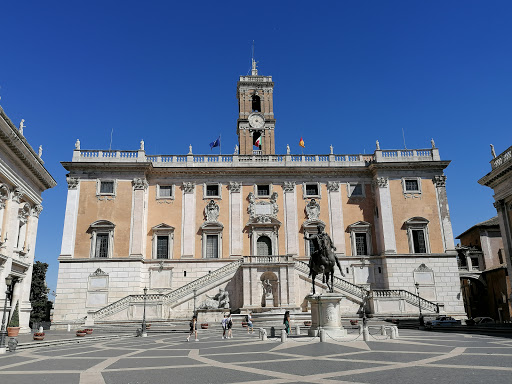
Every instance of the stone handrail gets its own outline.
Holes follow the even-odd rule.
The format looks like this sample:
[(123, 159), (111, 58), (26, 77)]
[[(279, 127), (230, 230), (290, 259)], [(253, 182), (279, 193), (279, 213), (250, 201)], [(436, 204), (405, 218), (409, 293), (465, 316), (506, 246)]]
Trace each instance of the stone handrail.
[(262, 162), (265, 166), (298, 167), (302, 166), (306, 167), (315, 166), (325, 167), (336, 166), (367, 166), (373, 163), (392, 162), (434, 161), (440, 160), (438, 148), (432, 149), (394, 150), (376, 150), (374, 154), (352, 154), (294, 155), (290, 154), (284, 155), (279, 154), (267, 155), (260, 154), (246, 155), (235, 154), (231, 155), (196, 155), (192, 154), (184, 155), (146, 155), (145, 150), (131, 151), (109, 150), (74, 150), (72, 162), (150, 162), (157, 167), (205, 167), (209, 166), (232, 167), (261, 166)]
[[(354, 284), (347, 281), (336, 276), (334, 276), (334, 286), (339, 289), (346, 292), (361, 298), (362, 299), (368, 292), (366, 289)], [(309, 274), (309, 265), (302, 261), (296, 260), (295, 264), (295, 268), (300, 271), (304, 273)]]
[(494, 169), (511, 160), (512, 158), (512, 146), (511, 146), (497, 157), (491, 160), (491, 165), (492, 169)]
[[(242, 258), (216, 270), (211, 273), (197, 279), (167, 294), (146, 294), (146, 303), (157, 303), (162, 302), (167, 304), (174, 302), (187, 295), (193, 293), (193, 290), (206, 284), (211, 283), (224, 277), (235, 271), (243, 262)], [(92, 314), (95, 320), (100, 319), (128, 308), (131, 303), (140, 303), (144, 301), (144, 294), (138, 294), (136, 295), (129, 295), (100, 309)]]
[(244, 262), (243, 257), (224, 266), (181, 287), (167, 294), (165, 294), (163, 299), (165, 304), (174, 303), (180, 299), (190, 294), (193, 294), (193, 291), (206, 285), (221, 279), (235, 272)]
[(249, 256), (243, 256), (244, 262), (245, 263), (253, 264), (284, 263), (289, 263), (294, 261), (293, 256), (289, 255), (276, 255), (262, 256), (253, 255)]
[(371, 291), (374, 298), (385, 297), (398, 297), (403, 299), (410, 304), (418, 306), (419, 303), (422, 308), (431, 312), (439, 313), (439, 308), (438, 304), (425, 299), (417, 295), (405, 290), (399, 289), (394, 289), (392, 290), (373, 290)]

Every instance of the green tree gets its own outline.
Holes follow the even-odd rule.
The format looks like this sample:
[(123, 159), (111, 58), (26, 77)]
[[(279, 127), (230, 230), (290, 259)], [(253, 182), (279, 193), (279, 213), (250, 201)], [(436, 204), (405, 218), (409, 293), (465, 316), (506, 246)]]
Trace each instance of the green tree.
[(46, 285), (46, 274), (49, 264), (37, 261), (33, 264), (32, 280), (31, 285), (30, 300), (32, 307), (30, 318), (30, 322), (35, 322), (48, 321), (47, 311), (48, 295), (49, 290)]
[(8, 324), (8, 327), (19, 327), (19, 303), (17, 302), (14, 313), (13, 314)]

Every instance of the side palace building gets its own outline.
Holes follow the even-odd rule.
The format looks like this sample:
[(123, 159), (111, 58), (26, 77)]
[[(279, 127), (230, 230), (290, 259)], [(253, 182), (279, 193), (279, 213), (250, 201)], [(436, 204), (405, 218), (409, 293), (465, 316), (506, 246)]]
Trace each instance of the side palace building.
[[(233, 155), (196, 155), (191, 148), (187, 155), (150, 155), (145, 153), (143, 141), (136, 151), (83, 150), (77, 140), (71, 161), (62, 163), (67, 172), (68, 190), (54, 317), (56, 324), (84, 321), (88, 323), (142, 319), (144, 286), (148, 288), (146, 314), (151, 319), (175, 319), (189, 317), (200, 304), (223, 288), (229, 293), (231, 310), (239, 313), (290, 310), (297, 313), (309, 311), (305, 296), (311, 292), (308, 261), (313, 246), (304, 236), (316, 233), (320, 224), (332, 239), (346, 276), (342, 279), (338, 270), (334, 289), (346, 296), (341, 305), (346, 316), (355, 316), (365, 301), (369, 312), (379, 316), (417, 316), (420, 305), (424, 314), (445, 313), (465, 318), (443, 171), (448, 165), (432, 142), (430, 148), (413, 150), (381, 150), (378, 143), (374, 154), (334, 154), (304, 155), (276, 154), (272, 76), (259, 76), (254, 61), (251, 76), (240, 76), (237, 86), (239, 113), (237, 124), (238, 146)], [(317, 277), (316, 285), (325, 287)]]

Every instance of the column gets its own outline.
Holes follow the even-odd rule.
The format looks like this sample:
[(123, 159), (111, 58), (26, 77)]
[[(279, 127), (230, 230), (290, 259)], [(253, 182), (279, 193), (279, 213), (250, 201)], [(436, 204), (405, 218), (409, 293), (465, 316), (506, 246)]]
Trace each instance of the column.
[(298, 224), (297, 207), (296, 186), (295, 182), (284, 182), (283, 186), (284, 208), (284, 220), (285, 238), (286, 254), (298, 256), (299, 252)]
[(30, 215), (28, 218), (27, 226), (26, 243), (27, 258), (26, 262), (31, 265), (25, 273), (25, 277), (22, 281), (17, 283), (20, 287), (19, 293), (20, 317), (20, 321), (21, 333), (29, 333), (30, 329), (29, 325), (30, 315), (32, 308), (30, 300), (30, 293), (31, 289), (33, 265), (34, 261), (38, 224), (39, 216), (43, 209), (41, 205), (37, 204), (31, 210)]
[(501, 234), (504, 247), (506, 263), (507, 264), (508, 276), (512, 276), (512, 232), (506, 209), (506, 205), (504, 200), (498, 200), (493, 204), (497, 211)]
[(130, 258), (144, 258), (145, 253), (144, 246), (144, 240), (145, 236), (144, 232), (146, 216), (146, 191), (148, 187), (148, 181), (144, 178), (135, 178), (132, 183), (133, 185), (133, 194), (132, 201), (131, 222), (130, 247)]
[(11, 194), (11, 198), (8, 202), (7, 209), (6, 227), (4, 233), (4, 239), (6, 239), (5, 249), (6, 255), (12, 255), (17, 243), (19, 227), (18, 211), (19, 213), (20, 204), (23, 194), (21, 188), (15, 187)]
[(340, 186), (339, 182), (331, 181), (327, 183), (329, 211), (330, 227), (330, 235), (333, 241), (334, 245), (337, 249), (336, 253), (346, 255), (346, 249), (344, 232), (345, 230), (343, 215), (341, 195)]
[(182, 200), (182, 241), (181, 243), (182, 257), (187, 258), (193, 258), (195, 253), (195, 244), (196, 222), (195, 186), (193, 182), (184, 182), (182, 187), (183, 191)]
[(61, 248), (60, 258), (73, 258), (74, 254), (75, 241), (76, 237), (76, 230), (78, 213), (79, 199), (79, 191), (80, 183), (78, 178), (71, 177), (67, 177), (66, 180), (68, 184), (68, 190), (65, 214), (64, 224)]
[(389, 181), (387, 177), (378, 177), (374, 180), (374, 184), (376, 191), (376, 202), (379, 212), (379, 217), (376, 223), (378, 238), (380, 254), (396, 254), (396, 245), (391, 198), (389, 187)]
[(452, 250), (452, 252), (455, 248), (453, 233), (449, 212), (446, 190), (446, 175), (436, 175), (433, 180), (434, 184), (436, 188), (436, 193), (438, 209), (442, 234), (444, 250), (446, 252)]
[(243, 250), (243, 220), (241, 188), (242, 183), (238, 182), (230, 182), (229, 185), (229, 230), (230, 248), (229, 252), (230, 256), (242, 256)]

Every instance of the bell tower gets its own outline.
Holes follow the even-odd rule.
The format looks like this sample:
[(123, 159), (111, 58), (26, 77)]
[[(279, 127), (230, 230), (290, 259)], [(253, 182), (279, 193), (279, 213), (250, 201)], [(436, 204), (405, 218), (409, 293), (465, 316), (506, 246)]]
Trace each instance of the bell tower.
[(252, 68), (250, 76), (240, 76), (237, 86), (237, 96), (239, 108), (239, 116), (237, 122), (237, 134), (238, 136), (240, 155), (266, 155), (275, 154), (275, 142), (274, 135), (275, 121), (273, 111), (273, 90), (274, 84), (271, 76), (262, 76), (258, 75), (257, 62), (252, 58)]

